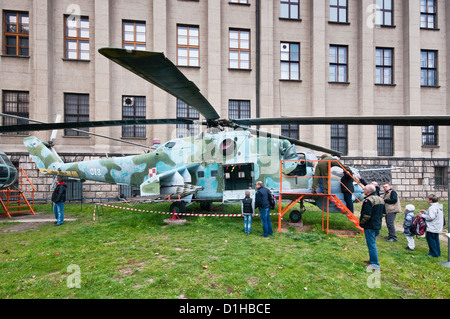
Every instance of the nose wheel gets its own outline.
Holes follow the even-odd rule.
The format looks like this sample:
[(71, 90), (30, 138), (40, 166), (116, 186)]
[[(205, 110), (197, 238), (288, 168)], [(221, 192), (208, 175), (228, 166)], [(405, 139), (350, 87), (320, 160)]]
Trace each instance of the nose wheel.
[(303, 201), (301, 201), (300, 206), (300, 210), (294, 210), (290, 212), (289, 217), (290, 221), (293, 223), (297, 223), (301, 221), (302, 220), (302, 216), (303, 214), (306, 210), (305, 205), (304, 207)]

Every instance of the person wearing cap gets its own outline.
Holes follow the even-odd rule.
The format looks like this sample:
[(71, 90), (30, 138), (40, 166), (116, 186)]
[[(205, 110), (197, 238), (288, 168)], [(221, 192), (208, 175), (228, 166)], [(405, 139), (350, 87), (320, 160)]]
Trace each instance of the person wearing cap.
[(404, 230), (403, 234), (406, 236), (407, 242), (408, 244), (406, 248), (407, 250), (414, 251), (415, 247), (415, 245), (414, 234), (411, 233), (410, 228), (410, 227), (415, 216), (414, 212), (415, 208), (415, 206), (411, 204), (407, 204), (405, 208), (404, 215), (404, 222), (403, 224)]

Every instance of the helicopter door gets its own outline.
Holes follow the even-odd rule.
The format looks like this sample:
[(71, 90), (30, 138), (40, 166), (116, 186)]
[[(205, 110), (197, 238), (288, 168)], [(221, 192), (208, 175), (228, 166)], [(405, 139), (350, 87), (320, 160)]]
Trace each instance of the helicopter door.
[(236, 202), (242, 200), (245, 196), (245, 192), (249, 189), (253, 195), (254, 191), (254, 165), (250, 163), (251, 164), (233, 164), (223, 165), (224, 179), (224, 189), (223, 202)]

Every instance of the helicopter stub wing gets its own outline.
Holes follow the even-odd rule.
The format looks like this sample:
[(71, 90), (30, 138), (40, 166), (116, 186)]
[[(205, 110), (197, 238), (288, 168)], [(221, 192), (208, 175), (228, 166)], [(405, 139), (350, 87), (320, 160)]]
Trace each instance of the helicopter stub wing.
[(185, 76), (163, 53), (155, 52), (130, 50), (118, 48), (100, 48), (99, 53), (165, 91), (183, 101), (194, 108), (208, 120), (214, 120), (219, 119), (219, 115), (205, 97), (201, 94), (199, 89), (192, 81), (188, 80)]
[(190, 170), (196, 169), (200, 164), (193, 164), (186, 166), (180, 167), (158, 174), (157, 168), (151, 168), (149, 172), (149, 178), (140, 185), (141, 196), (147, 196), (168, 195), (182, 198), (193, 195), (198, 191), (202, 189), (202, 187), (196, 186), (191, 184), (192, 180), (192, 176)]

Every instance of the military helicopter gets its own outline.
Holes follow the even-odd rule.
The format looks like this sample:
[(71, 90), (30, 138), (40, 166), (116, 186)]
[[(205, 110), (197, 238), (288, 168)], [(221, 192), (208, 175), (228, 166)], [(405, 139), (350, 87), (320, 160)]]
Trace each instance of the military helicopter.
[[(310, 152), (297, 152), (295, 146), (300, 146), (313, 150), (331, 154), (340, 152), (287, 137), (268, 133), (247, 127), (253, 125), (269, 125), (294, 123), (311, 125), (316, 124), (339, 124), (416, 126), (431, 125), (450, 125), (450, 116), (414, 116), (330, 117), (306, 117), (239, 119), (222, 119), (193, 82), (189, 81), (183, 74), (163, 53), (112, 48), (102, 48), (99, 53), (195, 108), (205, 118), (204, 122), (187, 119), (150, 119), (28, 124), (19, 126), (0, 126), (0, 132), (32, 131), (90, 127), (131, 125), (200, 124), (207, 126), (207, 131), (194, 136), (170, 140), (162, 144), (151, 152), (138, 155), (69, 163), (65, 163), (41, 141), (34, 136), (26, 137), (23, 142), (40, 171), (47, 174), (65, 176), (83, 181), (88, 180), (113, 184), (134, 186), (139, 188), (141, 196), (151, 199), (169, 199), (174, 201), (170, 209), (183, 212), (187, 203), (199, 201), (202, 208), (209, 209), (213, 202), (230, 203), (240, 201), (244, 196), (245, 191), (254, 189), (256, 181), (260, 180), (277, 196), (281, 187), (295, 193), (311, 193), (313, 170), (313, 163), (318, 158)], [(331, 192), (343, 198), (338, 179), (332, 181)], [(362, 200), (363, 190), (356, 182), (354, 197)], [(280, 173), (287, 176), (300, 176), (306, 178), (291, 178), (280, 183)], [(330, 207), (328, 212), (342, 212), (335, 207)], [(320, 201), (315, 201), (316, 205), (324, 207)]]

